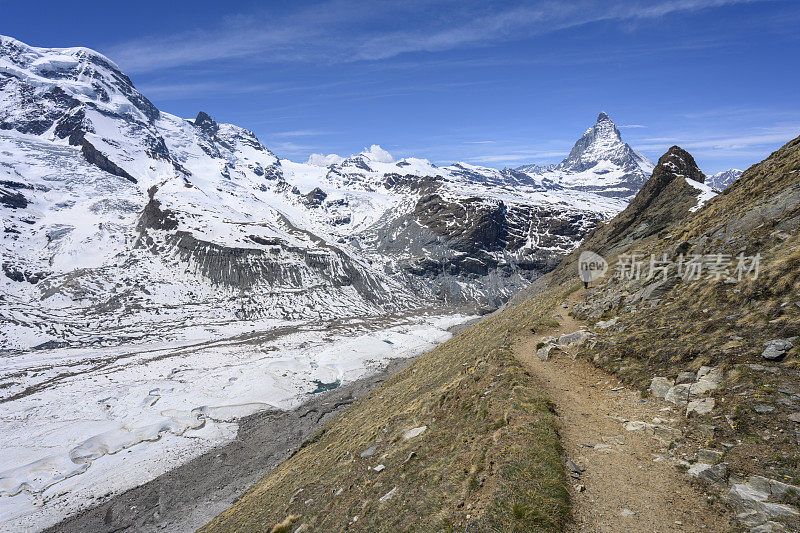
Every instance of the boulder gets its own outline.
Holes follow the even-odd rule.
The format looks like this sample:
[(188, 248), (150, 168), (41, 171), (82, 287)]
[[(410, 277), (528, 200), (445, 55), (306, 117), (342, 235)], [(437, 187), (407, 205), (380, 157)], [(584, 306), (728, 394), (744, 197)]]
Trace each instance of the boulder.
[(395, 486), (387, 493), (380, 498), (379, 499), (380, 502), (385, 502), (393, 498), (397, 492), (397, 487)]
[(786, 517), (796, 518), (800, 513), (792, 506), (787, 504), (767, 502), (771, 496), (777, 498), (783, 497), (790, 489), (795, 491), (796, 487), (758, 476), (752, 476), (747, 483), (738, 483), (733, 485), (727, 495), (728, 502), (738, 511), (737, 519), (744, 524), (753, 527), (766, 523), (775, 518)]
[(701, 366), (697, 373), (697, 379), (700, 379), (705, 377), (715, 369), (715, 367), (705, 366)]
[(406, 431), (403, 435), (403, 440), (409, 440), (418, 436), (425, 432), (428, 426), (419, 426), (421, 427), (414, 428)]
[(714, 381), (705, 379), (702, 379), (698, 381), (690, 384), (689, 392), (691, 396), (699, 396), (703, 394), (708, 391), (717, 389), (719, 386), (719, 382)]
[(686, 416), (689, 417), (692, 413), (696, 413), (699, 415), (704, 415), (710, 413), (713, 409), (715, 405), (715, 400), (712, 398), (700, 398), (702, 399), (693, 400), (688, 403), (686, 411)]
[(376, 452), (377, 448), (377, 446), (372, 446), (360, 453), (360, 457), (363, 458), (371, 457)]
[(606, 329), (612, 327), (617, 323), (618, 319), (616, 317), (606, 321), (599, 321), (596, 323), (596, 327), (602, 329)]
[(763, 524), (758, 525), (750, 529), (750, 533), (777, 533), (786, 531), (785, 527), (781, 523), (770, 521)]
[(752, 502), (766, 502), (770, 494), (767, 492), (760, 491), (748, 483), (744, 483), (742, 484), (734, 484), (731, 488), (728, 494), (728, 498), (735, 506), (739, 507), (743, 504), (746, 504)]
[(787, 494), (792, 493), (800, 495), (800, 487), (769, 479), (762, 476), (752, 476), (748, 479), (748, 483), (758, 491), (770, 494), (777, 499), (783, 499)]
[(649, 427), (654, 427), (653, 425), (642, 421), (630, 421), (625, 424), (624, 427), (627, 431), (644, 431)]
[(579, 346), (594, 335), (592, 333), (584, 330), (579, 330), (572, 333), (562, 335), (555, 343), (560, 346), (565, 346), (574, 345)]
[(793, 347), (793, 343), (788, 339), (776, 339), (765, 343), (766, 347), (762, 354), (762, 357), (767, 360), (778, 360), (785, 356)]
[(697, 458), (699, 463), (704, 463), (712, 465), (718, 462), (723, 456), (723, 452), (715, 450), (706, 449), (698, 450)]
[(696, 376), (694, 372), (685, 371), (687, 372), (680, 372), (677, 377), (676, 384), (681, 384), (694, 382), (696, 380)]
[(690, 386), (690, 395), (695, 396), (699, 396), (708, 391), (713, 390), (719, 387), (723, 381), (724, 377), (722, 370), (718, 368), (704, 366), (697, 372), (697, 381)]
[(670, 380), (665, 377), (654, 377), (651, 381), (649, 389), (652, 395), (658, 398), (664, 399), (669, 390), (672, 388), (673, 384)]
[(682, 437), (682, 432), (678, 429), (667, 426), (653, 426), (653, 436), (660, 441), (667, 444), (679, 439)]
[(666, 393), (664, 399), (669, 402), (680, 405), (685, 405), (689, 403), (690, 388), (690, 384), (681, 384), (671, 387)]
[(721, 486), (727, 482), (728, 474), (728, 465), (725, 463), (720, 463), (715, 465), (711, 465), (702, 463), (699, 463), (689, 468), (688, 473), (692, 476), (714, 485)]
[(759, 506), (762, 516), (769, 520), (773, 518), (788, 517), (797, 517), (800, 513), (799, 511), (792, 506), (787, 504), (773, 503), (761, 503)]
[(554, 349), (558, 349), (558, 347), (552, 344), (548, 344), (537, 350), (536, 354), (538, 358), (544, 361), (548, 361), (550, 352)]

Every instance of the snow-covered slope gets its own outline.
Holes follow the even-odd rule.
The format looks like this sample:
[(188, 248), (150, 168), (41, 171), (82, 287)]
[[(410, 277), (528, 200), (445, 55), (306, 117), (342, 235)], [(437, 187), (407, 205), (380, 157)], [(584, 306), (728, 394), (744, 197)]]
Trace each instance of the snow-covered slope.
[[(597, 175), (606, 158), (622, 169), (637, 154), (612, 142), (609, 131), (619, 133), (606, 116), (578, 142), (583, 148), (551, 174), (485, 168), (459, 163), (442, 169), (421, 158), (395, 159), (377, 145), (351, 157), (317, 156), (302, 164), (278, 158), (249, 131), (233, 125), (216, 123), (206, 112), (189, 121), (158, 110), (108, 58), (85, 48), (49, 49), (30, 47), (9, 37), (0, 37), (0, 211), (3, 220), (0, 316), (0, 347), (24, 349), (36, 346), (110, 344), (137, 341), (151, 336), (187, 338), (196, 327), (267, 318), (296, 319), (368, 316), (433, 306), (492, 309), (571, 251), (592, 226), (625, 207), (617, 192), (635, 185), (633, 178), (612, 172), (604, 182), (583, 182), (577, 169)], [(603, 160), (592, 166), (587, 153)]]
[(532, 165), (520, 167), (517, 170), (566, 188), (594, 192), (605, 196), (629, 198), (634, 196), (651, 175), (655, 165), (622, 141), (621, 135), (617, 127), (606, 113), (601, 112), (595, 124), (587, 130), (575, 144), (567, 157), (560, 164), (543, 167)]
[(706, 183), (709, 186), (717, 190), (723, 190), (741, 176), (743, 170), (733, 169), (728, 170), (724, 171), (708, 176)]

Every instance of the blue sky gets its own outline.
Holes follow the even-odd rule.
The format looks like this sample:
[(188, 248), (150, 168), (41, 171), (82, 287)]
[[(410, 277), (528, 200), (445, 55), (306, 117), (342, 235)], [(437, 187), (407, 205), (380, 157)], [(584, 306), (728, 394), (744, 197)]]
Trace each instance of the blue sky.
[(255, 131), (263, 143), (281, 156), (303, 161), (313, 152), (348, 155), (376, 142), (397, 156), (423, 156), (441, 165), (458, 160), (498, 167), (559, 161), (602, 109), (621, 127), (624, 140), (655, 161), (672, 143), (691, 151), (705, 172), (748, 167), (800, 133), (800, 3), (796, 0), (712, 0), (471, 2), (450, 0), (397, 2), (337, 0), (318, 2), (53, 2), (49, 4), (0, 0), (0, 32), (36, 46), (89, 46), (111, 57), (131, 77), (137, 87), (162, 110), (189, 118), (202, 109), (222, 122), (231, 122)]

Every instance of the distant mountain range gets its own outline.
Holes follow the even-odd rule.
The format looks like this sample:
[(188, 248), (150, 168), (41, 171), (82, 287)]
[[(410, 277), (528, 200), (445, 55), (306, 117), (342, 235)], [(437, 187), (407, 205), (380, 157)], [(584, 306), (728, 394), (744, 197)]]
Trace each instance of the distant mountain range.
[(732, 169), (724, 171), (709, 176), (706, 183), (710, 186), (718, 190), (722, 190), (731, 184), (742, 175), (743, 171), (736, 169)]
[(0, 319), (7, 325), (0, 333), (0, 349), (124, 342), (205, 324), (261, 318), (306, 319), (363, 316), (441, 306), (484, 312), (495, 308), (574, 249), (593, 226), (622, 210), (653, 170), (654, 164), (625, 144), (612, 120), (603, 112), (559, 165), (499, 170), (460, 163), (440, 168), (421, 158), (395, 159), (377, 145), (351, 157), (317, 156), (302, 164), (277, 157), (246, 128), (218, 123), (204, 111), (191, 121), (158, 110), (111, 60), (87, 48), (48, 49), (31, 47), (9, 37), (0, 37), (0, 211), (3, 220)]

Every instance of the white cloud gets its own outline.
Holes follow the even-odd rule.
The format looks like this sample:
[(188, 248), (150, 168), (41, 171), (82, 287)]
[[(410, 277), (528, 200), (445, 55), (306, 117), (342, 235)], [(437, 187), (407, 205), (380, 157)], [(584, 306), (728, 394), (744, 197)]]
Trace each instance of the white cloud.
[(378, 145), (372, 144), (369, 149), (365, 148), (362, 152), (363, 155), (365, 155), (374, 162), (390, 163), (394, 162), (392, 155), (387, 151), (382, 148)]
[[(357, 60), (381, 60), (412, 52), (450, 50), (530, 37), (601, 21), (627, 21), (659, 18), (675, 13), (688, 12), (734, 4), (773, 0), (661, 0), (644, 5), (640, 2), (629, 0), (610, 5), (593, 0), (565, 3), (537, 1), (503, 9), (493, 9), (480, 3), (460, 5), (459, 10), (445, 4), (446, 17), (436, 11), (437, 7), (424, 2), (391, 3), (375, 2), (366, 5), (350, 0), (331, 0), (286, 14), (250, 14), (227, 18), (219, 27), (193, 30), (164, 37), (147, 37), (121, 43), (105, 48), (104, 52), (125, 70), (133, 73), (160, 70), (221, 60), (242, 59), (271, 62), (303, 61), (332, 63)], [(398, 26), (397, 21), (403, 21), (402, 30), (392, 31), (386, 27)]]
[(258, 92), (275, 92), (279, 85), (270, 83), (258, 84), (236, 83), (212, 81), (197, 81), (199, 82), (176, 83), (152, 83), (139, 86), (138, 90), (149, 98), (166, 100), (171, 98), (184, 99), (189, 95), (195, 96), (217, 94), (244, 94)]
[(270, 135), (274, 137), (302, 137), (317, 136), (332, 135), (337, 132), (322, 130), (314, 130), (310, 129), (308, 130), (294, 130), (274, 133)]
[(499, 163), (538, 160), (554, 158), (562, 158), (566, 156), (568, 152), (560, 151), (541, 151), (543, 152), (507, 153), (485, 155), (470, 157), (465, 160), (469, 162)]
[(760, 128), (747, 134), (726, 136), (689, 134), (646, 138), (635, 144), (639, 150), (658, 150), (676, 144), (690, 151), (702, 149), (707, 150), (716, 150), (728, 152), (750, 149), (759, 146), (781, 145), (800, 134), (800, 124), (790, 126), (779, 126), (768, 128)]
[(345, 159), (337, 154), (332, 154), (324, 155), (320, 153), (314, 153), (309, 156), (307, 163), (315, 166), (326, 167), (335, 164), (341, 163)]

